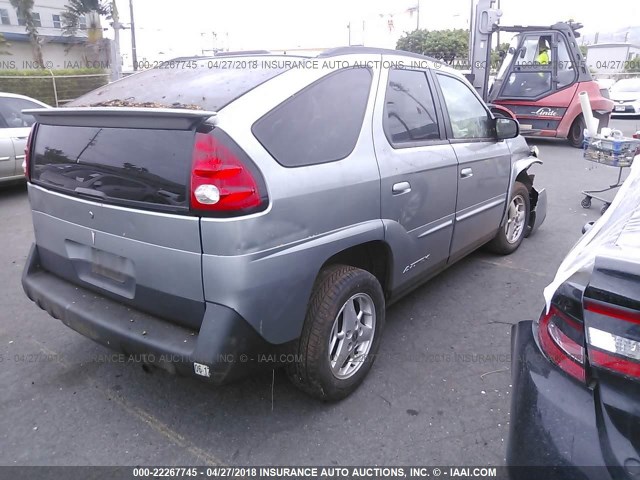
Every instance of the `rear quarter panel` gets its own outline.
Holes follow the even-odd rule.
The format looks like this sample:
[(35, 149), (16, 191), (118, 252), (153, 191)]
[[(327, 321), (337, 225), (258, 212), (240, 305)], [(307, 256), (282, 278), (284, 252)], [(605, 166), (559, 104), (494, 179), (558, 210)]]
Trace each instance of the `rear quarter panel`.
[[(325, 59), (319, 59), (319, 67), (288, 71), (248, 93), (218, 113), (217, 125), (229, 134), (253, 160), (264, 176), (269, 196), (269, 207), (261, 213), (237, 219), (202, 218), (201, 223), (204, 292), (206, 301), (223, 304), (234, 309), (270, 343), (283, 343), (299, 337), (314, 281), (323, 264), (332, 256), (351, 246), (385, 238), (380, 217), (380, 179), (371, 137), (371, 120), (379, 72), (373, 68), (371, 89), (362, 128), (355, 148), (348, 158), (331, 163), (293, 168), (282, 167), (264, 148), (251, 132), (253, 123), (282, 102), (311, 83), (335, 70), (335, 61), (332, 68), (322, 68)], [(340, 56), (341, 61), (350, 59)]]

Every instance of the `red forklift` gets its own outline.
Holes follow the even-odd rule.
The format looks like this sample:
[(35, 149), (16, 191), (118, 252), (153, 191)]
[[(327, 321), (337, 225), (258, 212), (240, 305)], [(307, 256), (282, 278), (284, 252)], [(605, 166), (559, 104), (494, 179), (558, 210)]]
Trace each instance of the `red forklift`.
[[(605, 89), (601, 89), (592, 76), (576, 40), (582, 24), (571, 22), (561, 22), (548, 26), (499, 26), (501, 11), (492, 7), (496, 0), (478, 0), (472, 13), (470, 37), (471, 82), (485, 101), (489, 103), (495, 115), (509, 116), (519, 121), (522, 135), (532, 137), (551, 137), (567, 139), (572, 146), (579, 148), (583, 146), (585, 124), (579, 100), (579, 93), (585, 91), (589, 94), (594, 116), (599, 120), (599, 128), (607, 127), (614, 105)], [(498, 32), (506, 32), (515, 34), (494, 80), (490, 85), (492, 35)]]

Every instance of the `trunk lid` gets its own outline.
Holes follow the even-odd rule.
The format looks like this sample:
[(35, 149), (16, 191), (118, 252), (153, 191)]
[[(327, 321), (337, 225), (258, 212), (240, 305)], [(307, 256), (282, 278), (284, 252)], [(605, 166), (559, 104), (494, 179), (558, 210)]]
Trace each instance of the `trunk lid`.
[(198, 110), (129, 108), (64, 108), (29, 111), (38, 122), (32, 143), (30, 161), (31, 181), (29, 188), (36, 242), (43, 268), (68, 281), (115, 299), (132, 307), (195, 330), (199, 329), (204, 309), (199, 218), (189, 212), (189, 182), (195, 131), (198, 125), (215, 120), (215, 113)]

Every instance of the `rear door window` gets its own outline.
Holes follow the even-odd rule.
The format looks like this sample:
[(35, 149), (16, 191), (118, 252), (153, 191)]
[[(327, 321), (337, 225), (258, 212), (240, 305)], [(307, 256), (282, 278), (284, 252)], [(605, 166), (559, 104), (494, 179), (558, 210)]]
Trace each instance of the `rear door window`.
[(384, 130), (388, 139), (393, 146), (409, 145), (426, 141), (440, 139), (440, 135), (435, 106), (431, 90), (427, 81), (425, 72), (421, 71), (392, 69), (389, 74), (389, 79), (385, 97), (384, 120)]
[(324, 77), (288, 99), (256, 122), (252, 129), (255, 136), (269, 153), (284, 167), (295, 167), (332, 162), (346, 158), (354, 149), (361, 130), (371, 88), (372, 74), (370, 70), (365, 68), (352, 68), (335, 72)]

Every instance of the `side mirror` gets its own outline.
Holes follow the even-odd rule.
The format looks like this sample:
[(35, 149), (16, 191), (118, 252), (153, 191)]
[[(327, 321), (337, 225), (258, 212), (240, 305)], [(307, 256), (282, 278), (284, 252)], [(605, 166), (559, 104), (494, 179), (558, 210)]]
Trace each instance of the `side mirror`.
[(500, 117), (495, 119), (496, 133), (498, 140), (502, 140), (514, 138), (519, 135), (519, 123), (515, 120), (510, 118)]

